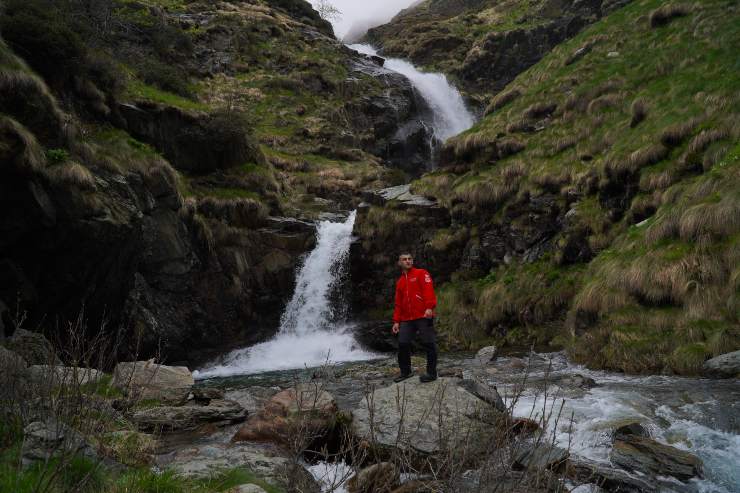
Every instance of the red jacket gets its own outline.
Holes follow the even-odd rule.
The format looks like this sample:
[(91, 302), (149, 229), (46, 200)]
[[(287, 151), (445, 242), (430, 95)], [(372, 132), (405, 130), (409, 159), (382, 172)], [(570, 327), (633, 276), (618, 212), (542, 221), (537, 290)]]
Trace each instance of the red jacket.
[(435, 308), (437, 303), (430, 274), (424, 269), (411, 268), (407, 273), (402, 273), (397, 282), (395, 294), (395, 307), (393, 317), (393, 322), (400, 322), (413, 320), (423, 318), (426, 310)]

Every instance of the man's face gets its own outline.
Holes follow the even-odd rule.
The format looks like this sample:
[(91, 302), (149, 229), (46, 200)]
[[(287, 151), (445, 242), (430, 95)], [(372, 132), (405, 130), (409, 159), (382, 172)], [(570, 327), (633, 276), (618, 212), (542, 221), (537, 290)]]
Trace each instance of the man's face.
[(399, 266), (404, 270), (409, 270), (413, 265), (413, 259), (414, 258), (409, 255), (401, 255), (399, 258)]

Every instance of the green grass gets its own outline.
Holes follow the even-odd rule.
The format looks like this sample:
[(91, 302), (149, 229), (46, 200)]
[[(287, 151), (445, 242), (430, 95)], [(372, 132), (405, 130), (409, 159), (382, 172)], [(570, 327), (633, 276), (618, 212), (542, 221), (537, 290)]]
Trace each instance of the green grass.
[(138, 80), (131, 80), (127, 87), (127, 96), (134, 99), (140, 99), (164, 104), (185, 110), (200, 111), (207, 111), (210, 107), (203, 103), (188, 99), (170, 92), (162, 90), (150, 85), (148, 85)]

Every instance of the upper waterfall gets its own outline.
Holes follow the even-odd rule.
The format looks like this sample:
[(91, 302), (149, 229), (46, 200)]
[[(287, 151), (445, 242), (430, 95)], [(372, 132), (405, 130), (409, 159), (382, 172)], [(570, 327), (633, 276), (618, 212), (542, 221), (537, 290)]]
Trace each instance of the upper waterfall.
[[(408, 61), (392, 58), (387, 58), (384, 66), (390, 70), (397, 72), (407, 77), (414, 87), (429, 105), (433, 113), (432, 125), (435, 137), (442, 142), (472, 127), (475, 122), (474, 116), (469, 112), (459, 91), (449, 82), (444, 74), (421, 72)], [(348, 47), (366, 55), (378, 56), (377, 50), (370, 45), (362, 44), (353, 44)]]
[(344, 222), (321, 221), (317, 227), (317, 245), (307, 257), (297, 276), (294, 293), (282, 316), (280, 329), (274, 338), (266, 342), (231, 352), (219, 363), (195, 372), (196, 378), (210, 378), (262, 372), (267, 371), (319, 366), (328, 362), (332, 363), (370, 359), (376, 356), (359, 348), (344, 317), (341, 302), (341, 292), (339, 304), (333, 294), (337, 292), (344, 275), (356, 214), (354, 210)]

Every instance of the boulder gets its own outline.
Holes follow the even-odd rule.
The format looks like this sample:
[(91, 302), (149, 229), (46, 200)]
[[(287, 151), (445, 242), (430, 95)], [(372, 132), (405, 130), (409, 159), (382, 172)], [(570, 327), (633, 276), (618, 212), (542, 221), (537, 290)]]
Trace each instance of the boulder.
[(593, 484), (607, 491), (611, 491), (623, 493), (652, 493), (658, 491), (658, 485), (647, 478), (630, 475), (626, 471), (612, 467), (579, 457), (572, 457), (568, 459), (567, 472), (568, 477), (580, 483), (584, 483)]
[(438, 378), (435, 382), (421, 384), (418, 379), (411, 379), (386, 387), (377, 389), (364, 399), (352, 413), (353, 417), (352, 428), (355, 436), (368, 441), (381, 450), (398, 448), (404, 451), (432, 454), (455, 448), (464, 448), (471, 436), (482, 438), (487, 427), (479, 418), (491, 408), (473, 394), (458, 386), (458, 380), (451, 378)]
[(400, 471), (393, 463), (387, 462), (381, 462), (362, 469), (355, 475), (348, 480), (346, 487), (349, 493), (388, 493), (400, 484)]
[(0, 345), (0, 372), (5, 378), (9, 375), (18, 375), (23, 373), (28, 366), (28, 363), (18, 354)]
[(617, 427), (614, 431), (614, 439), (620, 439), (627, 438), (631, 436), (645, 437), (649, 438), (650, 435), (646, 428), (640, 423), (636, 421), (625, 423)]
[(515, 451), (514, 455), (513, 468), (516, 470), (558, 470), (564, 465), (569, 456), (569, 451), (549, 443), (542, 443), (538, 444), (528, 443)]
[(193, 400), (205, 402), (207, 405), (211, 400), (218, 399), (224, 399), (224, 390), (212, 387), (197, 387), (192, 390)]
[(727, 353), (708, 360), (703, 364), (703, 371), (705, 375), (717, 378), (734, 378), (740, 376), (740, 350), (728, 353)]
[(112, 385), (119, 389), (131, 398), (138, 400), (155, 400), (170, 403), (181, 403), (186, 400), (194, 383), (193, 376), (187, 367), (173, 367), (157, 364), (151, 361), (124, 362), (117, 364), (114, 370)]
[(298, 432), (305, 434), (306, 438), (312, 437), (317, 438), (332, 426), (336, 414), (338, 410), (336, 402), (333, 396), (316, 385), (310, 384), (301, 384), (296, 387), (284, 390), (273, 396), (259, 413), (251, 417), (233, 437), (231, 441), (249, 441), (282, 443)]
[(230, 469), (236, 467), (242, 467), (251, 471), (258, 477), (279, 488), (292, 491), (303, 491), (307, 493), (319, 493), (320, 489), (315, 480), (307, 470), (287, 457), (282, 451), (269, 445), (240, 443), (238, 444), (222, 444), (192, 445), (174, 452), (167, 456), (160, 456), (159, 467), (166, 467), (183, 476), (195, 478), (207, 478), (213, 475), (213, 471)]
[(238, 402), (243, 408), (247, 410), (249, 416), (258, 413), (264, 406), (266, 402), (280, 390), (279, 388), (251, 387), (248, 389), (229, 390), (224, 394), (226, 399), (232, 400)]
[(236, 423), (244, 420), (247, 414), (245, 410), (237, 403), (233, 401), (218, 399), (213, 399), (206, 405), (192, 404), (181, 406), (163, 406), (134, 410), (131, 414), (130, 418), (140, 430), (170, 431), (183, 430), (192, 430), (205, 423), (224, 424)]
[(464, 379), (458, 382), (458, 386), (466, 390), (493, 407), (500, 412), (505, 412), (507, 408), (503, 400), (497, 390), (495, 386), (490, 386), (477, 380), (471, 379)]
[(597, 386), (595, 380), (589, 377), (578, 374), (574, 374), (572, 375), (568, 375), (558, 378), (555, 382), (558, 386), (562, 387), (584, 389), (589, 389)]
[(70, 457), (74, 455), (80, 455), (92, 459), (98, 458), (96, 452), (85, 440), (80, 434), (65, 424), (52, 419), (48, 419), (44, 421), (35, 421), (24, 427), (24, 438), (21, 453), (23, 466), (27, 467), (38, 461), (45, 461), (55, 457)]
[(105, 376), (105, 372), (90, 368), (60, 366), (42, 365), (34, 365), (29, 367), (27, 371), (31, 379), (35, 381), (55, 385), (81, 386), (90, 383), (98, 383)]
[(692, 454), (658, 442), (649, 438), (632, 435), (623, 436), (615, 440), (610, 456), (612, 463), (630, 471), (636, 471), (653, 476), (671, 476), (684, 481), (696, 477), (702, 477), (702, 462), (699, 458)]
[(489, 346), (482, 348), (477, 352), (474, 360), (482, 365), (485, 365), (491, 362), (495, 359), (497, 352), (496, 346)]
[(5, 346), (10, 350), (23, 358), (29, 365), (47, 365), (45, 364), (59, 365), (63, 364), (57, 355), (52, 344), (41, 334), (23, 329), (17, 329), (13, 335), (5, 341)]

